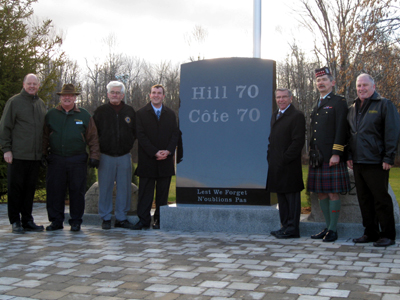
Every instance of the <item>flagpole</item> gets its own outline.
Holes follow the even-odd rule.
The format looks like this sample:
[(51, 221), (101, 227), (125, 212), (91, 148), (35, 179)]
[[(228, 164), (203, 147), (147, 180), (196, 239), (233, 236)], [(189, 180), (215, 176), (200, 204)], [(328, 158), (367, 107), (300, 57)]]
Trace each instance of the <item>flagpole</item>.
[(254, 2), (253, 7), (254, 5), (253, 14), (253, 57), (256, 58), (261, 58), (261, 0), (254, 0)]

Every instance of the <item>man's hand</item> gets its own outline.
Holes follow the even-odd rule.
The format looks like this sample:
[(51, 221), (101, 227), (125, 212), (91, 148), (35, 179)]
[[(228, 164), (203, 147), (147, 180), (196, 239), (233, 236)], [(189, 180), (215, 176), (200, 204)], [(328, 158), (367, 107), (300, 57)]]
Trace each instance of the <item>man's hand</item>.
[(347, 162), (347, 166), (351, 169), (353, 169), (353, 160), (348, 160)]
[(329, 163), (329, 167), (331, 167), (331, 166), (339, 164), (340, 160), (340, 156), (338, 155), (332, 155), (332, 157), (330, 159)]
[(387, 163), (383, 162), (382, 166), (383, 168), (383, 170), (391, 170), (389, 169), (393, 166)]
[(13, 158), (12, 152), (10, 151), (6, 152), (4, 154), (4, 159), (8, 164), (12, 164)]
[(167, 150), (159, 150), (156, 154), (156, 156), (155, 154), (157, 160), (165, 160), (168, 156), (171, 153)]

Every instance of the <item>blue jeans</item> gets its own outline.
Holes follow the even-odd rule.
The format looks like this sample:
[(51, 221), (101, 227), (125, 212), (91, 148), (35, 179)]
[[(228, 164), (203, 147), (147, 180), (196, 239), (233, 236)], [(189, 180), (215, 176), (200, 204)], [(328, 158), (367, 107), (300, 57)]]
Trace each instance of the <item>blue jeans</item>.
[(69, 224), (81, 224), (85, 206), (86, 179), (87, 177), (87, 162), (88, 154), (83, 154), (67, 157), (51, 154), (47, 157), (48, 161), (48, 166), (46, 182), (47, 198), (46, 204), (49, 221), (57, 225), (62, 225), (64, 221), (65, 202), (67, 189), (69, 194), (70, 212)]
[(119, 221), (123, 221), (127, 219), (127, 212), (129, 211), (131, 204), (131, 192), (132, 170), (131, 157), (130, 153), (117, 157), (113, 157), (102, 153), (98, 170), (99, 196), (99, 203), (98, 208), (100, 217), (104, 220), (110, 220), (113, 207), (113, 194), (114, 182), (116, 182), (115, 218)]

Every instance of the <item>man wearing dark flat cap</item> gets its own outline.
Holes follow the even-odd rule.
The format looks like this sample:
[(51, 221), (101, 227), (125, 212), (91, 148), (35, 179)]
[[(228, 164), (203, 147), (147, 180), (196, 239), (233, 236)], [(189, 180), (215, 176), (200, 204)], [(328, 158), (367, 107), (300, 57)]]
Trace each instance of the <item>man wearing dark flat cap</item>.
[(325, 242), (330, 242), (334, 241), (338, 238), (337, 227), (341, 206), (341, 201), (338, 193), (350, 191), (350, 187), (349, 176), (344, 153), (346, 143), (348, 126), (347, 121), (347, 116), (348, 108), (346, 99), (333, 93), (333, 88), (335, 85), (335, 81), (328, 67), (324, 67), (315, 70), (316, 82), (316, 86), (319, 92), (320, 96), (312, 111), (311, 118), (310, 164), (308, 177), (307, 190), (318, 194), (319, 203), (325, 219), (326, 224), (326, 228), (319, 233), (312, 235), (311, 238), (316, 239), (321, 239)]
[(66, 192), (68, 188), (70, 208), (70, 216), (69, 223), (71, 226), (71, 231), (80, 231), (85, 204), (84, 200), (86, 185), (88, 155), (86, 149), (87, 145), (89, 148), (89, 167), (98, 167), (100, 156), (98, 137), (95, 123), (89, 112), (82, 108), (78, 108), (75, 103), (77, 97), (80, 93), (76, 91), (73, 84), (64, 84), (61, 91), (57, 93), (60, 97), (60, 104), (55, 108), (50, 109), (45, 117), (45, 122), (43, 134), (43, 154), (47, 157), (48, 166), (46, 182), (47, 197), (46, 204), (50, 225), (46, 227), (46, 231), (51, 231), (63, 229)]

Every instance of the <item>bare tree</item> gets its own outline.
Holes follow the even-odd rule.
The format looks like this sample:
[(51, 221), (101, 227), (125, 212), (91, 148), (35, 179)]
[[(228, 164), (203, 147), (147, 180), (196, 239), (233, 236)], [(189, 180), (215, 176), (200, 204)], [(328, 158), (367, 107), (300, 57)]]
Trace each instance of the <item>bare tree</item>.
[(184, 38), (187, 44), (193, 49), (192, 52), (197, 54), (189, 56), (190, 61), (194, 62), (193, 61), (205, 59), (205, 57), (203, 47), (205, 42), (208, 35), (208, 31), (200, 25), (195, 25), (191, 32), (189, 33), (185, 33)]
[[(294, 97), (293, 101), (296, 107), (304, 113), (306, 120), (306, 128), (309, 128), (312, 108), (317, 98), (317, 94), (314, 83), (314, 71), (318, 63), (316, 62), (311, 62), (307, 61), (304, 51), (299, 48), (295, 41), (290, 45), (291, 51), (284, 61), (277, 64), (277, 79), (278, 87), (288, 88), (292, 90)], [(309, 134), (306, 134), (305, 150), (308, 152), (309, 142)]]
[(335, 1), (319, 0), (301, 0), (300, 2), (303, 8), (301, 15), (301, 23), (315, 35), (315, 44), (314, 49), (315, 53), (331, 70), (336, 80), (337, 91), (342, 94), (348, 99), (354, 97), (354, 85), (356, 77), (361, 71), (366, 71), (365, 67), (371, 52), (378, 56), (387, 45), (382, 44), (382, 41), (391, 41), (396, 27), (397, 11), (392, 10), (392, 0), (384, 0), (380, 1), (372, 0), (339, 0)]

